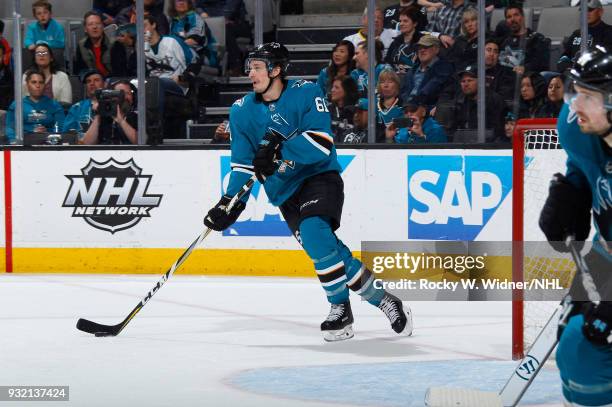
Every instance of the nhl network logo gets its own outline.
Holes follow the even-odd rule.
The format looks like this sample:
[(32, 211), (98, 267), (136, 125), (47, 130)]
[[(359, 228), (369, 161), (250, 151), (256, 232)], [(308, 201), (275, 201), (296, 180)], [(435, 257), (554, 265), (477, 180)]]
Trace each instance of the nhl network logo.
[(101, 163), (91, 159), (87, 165), (81, 169), (82, 175), (65, 175), (70, 181), (70, 185), (62, 206), (74, 208), (72, 217), (81, 217), (93, 227), (113, 233), (133, 227), (144, 217), (150, 217), (150, 210), (159, 206), (162, 195), (146, 194), (152, 175), (142, 175), (142, 169), (131, 159), (126, 162), (119, 162), (112, 158)]

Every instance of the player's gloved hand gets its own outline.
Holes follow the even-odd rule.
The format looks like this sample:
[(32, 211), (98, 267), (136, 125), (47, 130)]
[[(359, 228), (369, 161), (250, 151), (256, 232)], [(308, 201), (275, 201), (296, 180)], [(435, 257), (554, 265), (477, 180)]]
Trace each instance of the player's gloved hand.
[(264, 137), (261, 141), (258, 149), (252, 162), (257, 179), (263, 184), (268, 176), (272, 175), (279, 166), (278, 161), (281, 160), (281, 154), (280, 149), (283, 138), (280, 133), (273, 129), (269, 128)]
[(584, 192), (573, 186), (562, 174), (558, 173), (554, 175), (549, 188), (549, 194), (540, 215), (539, 224), (540, 228), (546, 236), (549, 242), (554, 249), (560, 252), (568, 252), (569, 248), (565, 245), (565, 240), (568, 236), (574, 235), (579, 251), (589, 235), (591, 219), (591, 209), (592, 201), (590, 192)]
[(582, 328), (583, 333), (586, 338), (595, 345), (604, 346), (612, 346), (612, 303), (608, 301), (603, 301), (598, 304), (593, 303), (589, 303), (584, 314), (584, 322)]
[(232, 198), (225, 194), (220, 200), (207, 214), (204, 219), (204, 225), (216, 231), (223, 231), (233, 224), (237, 219), (246, 206), (244, 202), (240, 200), (236, 202), (236, 203), (229, 212), (225, 212), (228, 205)]

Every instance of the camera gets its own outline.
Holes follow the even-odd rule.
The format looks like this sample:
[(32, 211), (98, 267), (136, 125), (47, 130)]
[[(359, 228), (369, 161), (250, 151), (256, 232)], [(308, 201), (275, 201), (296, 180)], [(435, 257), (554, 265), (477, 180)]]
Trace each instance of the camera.
[(121, 90), (115, 90), (101, 89), (95, 91), (95, 97), (98, 102), (98, 114), (102, 117), (112, 117), (116, 116), (117, 110), (117, 106), (121, 106), (124, 100), (124, 92)]
[(393, 120), (393, 124), (394, 124), (396, 128), (409, 128), (413, 127), (415, 121), (411, 118), (401, 117), (399, 118), (394, 118)]

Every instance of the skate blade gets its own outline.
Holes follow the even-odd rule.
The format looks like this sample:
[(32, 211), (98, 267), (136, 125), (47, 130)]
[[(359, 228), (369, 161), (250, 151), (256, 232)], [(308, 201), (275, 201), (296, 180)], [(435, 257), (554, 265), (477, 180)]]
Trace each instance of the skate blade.
[(411, 310), (409, 306), (405, 306), (405, 308), (403, 311), (407, 317), (407, 321), (405, 326), (403, 330), (399, 333), (399, 335), (406, 336), (412, 336), (413, 332), (413, 325), (412, 314)]
[(329, 342), (333, 342), (345, 340), (352, 338), (355, 335), (352, 329), (352, 325), (349, 325), (344, 328), (339, 330), (322, 331), (323, 337), (325, 341)]

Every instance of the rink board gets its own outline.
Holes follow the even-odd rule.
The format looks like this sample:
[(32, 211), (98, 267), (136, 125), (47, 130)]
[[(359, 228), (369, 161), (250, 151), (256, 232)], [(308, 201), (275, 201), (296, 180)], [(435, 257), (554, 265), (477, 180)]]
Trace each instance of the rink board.
[[(162, 273), (201, 232), (203, 215), (219, 198), (222, 188), (228, 182), (230, 159), (228, 150), (111, 150), (71, 149), (50, 151), (10, 149), (11, 173), (3, 176), (3, 187), (10, 176), (12, 206), (11, 217), (2, 216), (2, 246), (6, 247), (5, 235), (12, 242), (13, 272)], [(435, 240), (511, 240), (511, 150), (418, 149), (410, 150), (382, 150), (338, 149), (345, 185), (345, 197), (342, 225), (337, 234), (353, 251), (358, 251), (362, 241), (422, 239)], [(212, 233), (181, 269), (181, 273), (246, 275), (313, 276), (312, 265), (288, 230), (278, 210), (269, 203), (263, 189), (257, 184), (246, 209), (234, 226), (225, 233)], [(0, 187), (3, 213), (6, 208), (5, 189)], [(12, 223), (12, 233), (4, 233), (8, 217)]]

